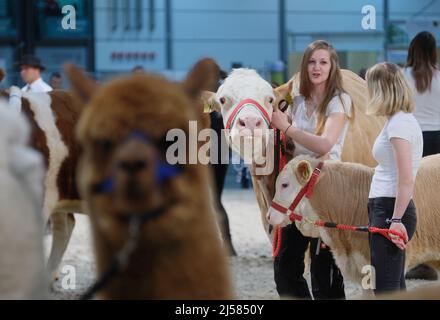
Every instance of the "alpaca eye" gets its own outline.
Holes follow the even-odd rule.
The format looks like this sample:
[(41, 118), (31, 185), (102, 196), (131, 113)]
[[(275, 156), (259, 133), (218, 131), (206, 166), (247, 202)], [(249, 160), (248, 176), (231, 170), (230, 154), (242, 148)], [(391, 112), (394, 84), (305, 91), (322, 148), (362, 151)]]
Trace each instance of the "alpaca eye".
[(226, 102), (226, 99), (223, 97), (221, 99), (220, 97), (220, 102), (223, 106)]
[(271, 96), (269, 99), (269, 103), (272, 104), (274, 100)]
[(282, 186), (282, 188), (287, 188), (289, 184), (287, 183), (283, 183)]

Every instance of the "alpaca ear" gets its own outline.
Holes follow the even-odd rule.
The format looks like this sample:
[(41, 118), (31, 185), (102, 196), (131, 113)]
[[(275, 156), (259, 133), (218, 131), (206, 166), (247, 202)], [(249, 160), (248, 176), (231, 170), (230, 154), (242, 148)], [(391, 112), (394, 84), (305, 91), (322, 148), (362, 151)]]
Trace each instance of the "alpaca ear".
[(221, 107), (215, 99), (216, 93), (208, 91), (203, 91), (201, 95), (201, 98), (203, 102), (205, 112), (210, 112), (214, 111), (221, 112)]
[(275, 104), (274, 103), (275, 108), (285, 111), (290, 104), (292, 103), (292, 95), (293, 81), (291, 80), (286, 83), (274, 89), (274, 91), (276, 99)]
[(294, 170), (297, 181), (302, 185), (305, 185), (309, 180), (312, 173), (312, 169), (311, 165), (308, 161), (304, 160), (301, 160), (296, 166)]
[(86, 75), (84, 71), (77, 66), (70, 64), (66, 64), (64, 67), (65, 73), (70, 82), (74, 92), (78, 95), (82, 102), (88, 102), (97, 88), (98, 88), (98, 84), (90, 77)]
[(184, 81), (183, 86), (190, 98), (194, 99), (198, 99), (200, 95), (203, 90), (216, 91), (218, 82), (221, 78), (221, 70), (217, 63), (213, 59), (209, 58), (205, 58), (197, 62), (190, 71)]

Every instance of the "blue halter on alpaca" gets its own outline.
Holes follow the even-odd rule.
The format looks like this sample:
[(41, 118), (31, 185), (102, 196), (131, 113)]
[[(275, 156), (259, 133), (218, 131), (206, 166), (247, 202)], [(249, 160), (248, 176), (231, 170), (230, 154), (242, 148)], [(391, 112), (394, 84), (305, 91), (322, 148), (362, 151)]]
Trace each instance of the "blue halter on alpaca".
[[(171, 165), (157, 157), (155, 164), (155, 177), (157, 185), (161, 185), (168, 180), (179, 175), (181, 173), (181, 169), (175, 165)], [(99, 183), (95, 188), (95, 193), (111, 193), (114, 189), (114, 177), (108, 177)], [(127, 137), (127, 141), (130, 140), (140, 140), (146, 144), (150, 144), (154, 145), (151, 139), (144, 133), (140, 131), (134, 131)]]

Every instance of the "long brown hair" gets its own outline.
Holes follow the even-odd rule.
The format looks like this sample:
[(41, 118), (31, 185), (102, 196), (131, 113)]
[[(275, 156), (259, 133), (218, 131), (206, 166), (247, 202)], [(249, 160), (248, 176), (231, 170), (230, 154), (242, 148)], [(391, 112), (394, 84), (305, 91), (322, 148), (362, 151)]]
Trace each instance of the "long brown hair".
[(331, 66), (329, 76), (326, 82), (326, 92), (324, 98), (317, 107), (317, 125), (315, 133), (320, 136), (324, 129), (326, 118), (327, 107), (332, 98), (336, 95), (338, 95), (345, 109), (344, 103), (340, 96), (344, 91), (342, 85), (342, 77), (340, 69), (339, 60), (336, 51), (330, 44), (323, 40), (316, 40), (307, 47), (302, 58), (300, 74), (300, 86), (299, 91), (306, 99), (310, 99), (313, 86), (312, 82), (310, 80), (308, 72), (308, 63), (312, 55), (316, 50), (323, 49), (328, 51), (330, 56)]
[(416, 88), (419, 93), (423, 93), (427, 90), (431, 90), (431, 84), (435, 69), (437, 69), (436, 64), (437, 60), (436, 41), (434, 36), (430, 32), (424, 31), (417, 34), (411, 42), (408, 51), (406, 67), (412, 67), (412, 74), (415, 80)]

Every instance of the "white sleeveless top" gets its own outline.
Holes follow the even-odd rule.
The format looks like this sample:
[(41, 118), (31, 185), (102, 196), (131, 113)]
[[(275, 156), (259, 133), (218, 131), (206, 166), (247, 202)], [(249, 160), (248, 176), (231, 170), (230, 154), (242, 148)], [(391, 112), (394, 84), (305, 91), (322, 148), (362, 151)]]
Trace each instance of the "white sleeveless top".
[[(295, 123), (296, 127), (304, 131), (314, 134), (316, 130), (317, 122), (317, 117), (316, 110), (313, 112), (310, 118), (307, 115), (307, 109), (304, 96), (300, 95), (299, 96), (295, 96), (291, 110), (291, 116)], [(334, 113), (344, 113), (349, 117), (351, 117), (351, 112), (352, 102), (350, 96), (346, 93), (342, 93), (341, 96), (337, 95), (331, 99), (327, 107), (326, 117), (328, 117)], [(348, 127), (348, 120), (342, 130), (337, 141), (329, 153), (329, 158), (335, 160), (341, 160), (342, 149)], [(321, 156), (308, 149), (296, 142), (295, 145), (294, 157), (304, 154), (319, 158)], [(342, 104), (341, 99), (342, 99), (344, 104)]]

